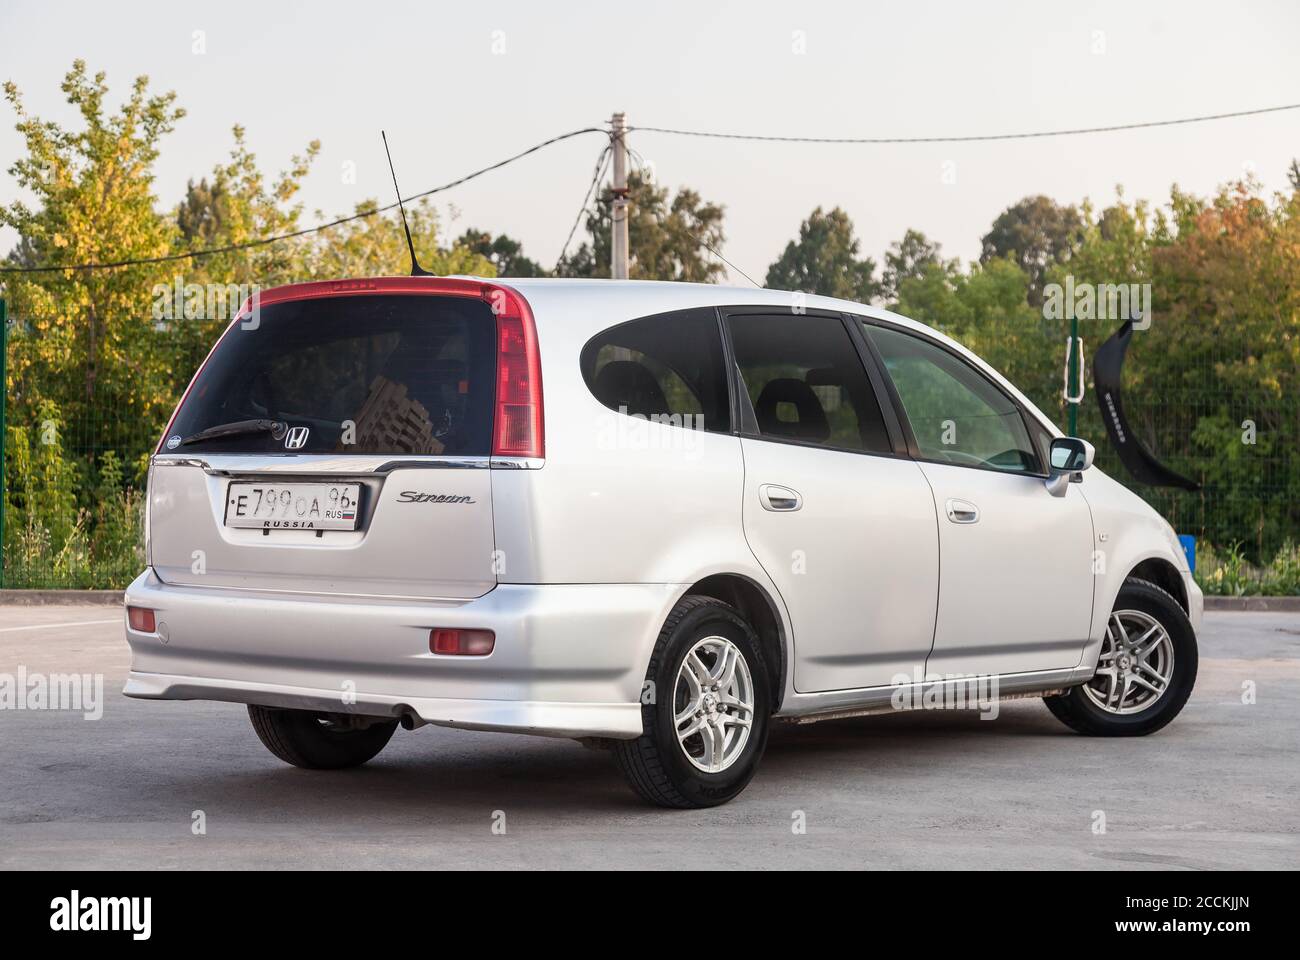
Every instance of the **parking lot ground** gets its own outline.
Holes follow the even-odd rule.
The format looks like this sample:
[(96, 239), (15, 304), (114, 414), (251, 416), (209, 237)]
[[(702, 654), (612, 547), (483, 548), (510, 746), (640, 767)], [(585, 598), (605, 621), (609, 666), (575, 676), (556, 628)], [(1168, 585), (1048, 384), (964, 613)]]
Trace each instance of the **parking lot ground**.
[(688, 812), (647, 808), (627, 790), (607, 754), (568, 741), (434, 728), (397, 732), (388, 748), (363, 769), (313, 773), (285, 766), (263, 749), (239, 704), (131, 701), (120, 694), (129, 659), (118, 612), (110, 606), (0, 607), (0, 677), (20, 672), (103, 674), (103, 718), (67, 711), (0, 709), (0, 869), (92, 868), (840, 868), (1223, 869), (1294, 868), (1300, 860), (1296, 797), (1300, 795), (1300, 613), (1210, 612), (1202, 633), (1199, 683), (1181, 717), (1154, 737), (1105, 740), (1076, 735), (1054, 720), (1039, 700), (1007, 701), (994, 721), (974, 713), (924, 712), (775, 728), (759, 775), (737, 800), (720, 808)]

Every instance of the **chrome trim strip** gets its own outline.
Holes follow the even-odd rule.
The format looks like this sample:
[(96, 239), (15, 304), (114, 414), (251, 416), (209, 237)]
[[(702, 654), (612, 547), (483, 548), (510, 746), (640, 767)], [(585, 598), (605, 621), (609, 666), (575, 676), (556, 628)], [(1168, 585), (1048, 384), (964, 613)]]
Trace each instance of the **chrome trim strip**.
[(348, 475), (365, 474), (382, 475), (403, 468), (435, 469), (487, 469), (491, 464), (491, 458), (484, 456), (444, 456), (418, 455), (404, 456), (357, 454), (234, 454), (195, 456), (177, 456), (157, 453), (151, 459), (152, 464), (158, 466), (196, 466), (210, 474), (227, 476), (255, 473), (278, 474), (339, 474)]
[(359, 594), (284, 588), (252, 587), (222, 584), (202, 584), (170, 582), (162, 580), (156, 570), (152, 572), (156, 580), (155, 588), (179, 591), (219, 591), (238, 592), (250, 596), (284, 597), (308, 600), (327, 599), (331, 601), (367, 603), (371, 602), (411, 604), (431, 604), (436, 606), (453, 607), (461, 606), (487, 596), (496, 585), (477, 597), (443, 597), (397, 594)]
[(495, 456), (490, 459), (490, 465), (492, 469), (519, 469), (530, 470), (541, 469), (545, 464), (545, 459), (538, 458), (501, 457)]

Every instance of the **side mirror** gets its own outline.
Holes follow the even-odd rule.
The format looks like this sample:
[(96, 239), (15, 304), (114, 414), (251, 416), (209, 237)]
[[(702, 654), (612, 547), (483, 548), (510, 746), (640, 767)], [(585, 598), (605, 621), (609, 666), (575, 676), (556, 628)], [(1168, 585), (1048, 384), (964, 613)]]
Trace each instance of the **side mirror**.
[(1065, 495), (1069, 481), (1082, 480), (1080, 473), (1092, 465), (1095, 455), (1095, 447), (1087, 441), (1073, 437), (1060, 437), (1052, 440), (1049, 452), (1049, 477), (1047, 481), (1048, 490), (1054, 496), (1061, 497)]

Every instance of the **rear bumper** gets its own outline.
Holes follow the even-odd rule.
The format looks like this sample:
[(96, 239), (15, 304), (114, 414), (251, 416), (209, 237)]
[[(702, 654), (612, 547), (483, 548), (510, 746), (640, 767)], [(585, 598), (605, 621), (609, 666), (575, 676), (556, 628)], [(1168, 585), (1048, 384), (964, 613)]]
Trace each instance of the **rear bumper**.
[[(661, 624), (683, 588), (675, 585), (502, 585), (476, 600), (429, 602), (306, 598), (295, 595), (168, 585), (147, 570), (126, 590), (126, 603), (156, 610), (157, 633), (126, 630), (132, 667), (123, 693), (141, 699), (203, 699), (374, 716), (408, 716), (437, 725), (569, 737), (634, 738), (642, 733), (640, 699), (646, 668)], [(491, 629), (497, 634), (494, 651), (486, 657), (437, 656), (429, 652), (429, 632), (433, 627)]]

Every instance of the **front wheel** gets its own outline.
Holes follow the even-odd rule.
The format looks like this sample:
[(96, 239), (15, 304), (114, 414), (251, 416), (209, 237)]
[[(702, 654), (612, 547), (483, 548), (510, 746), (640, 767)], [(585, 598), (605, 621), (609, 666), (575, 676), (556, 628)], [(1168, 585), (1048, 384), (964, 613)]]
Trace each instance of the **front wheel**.
[(1054, 715), (1072, 729), (1090, 735), (1115, 736), (1145, 735), (1159, 730), (1177, 716), (1190, 696), (1198, 671), (1198, 653), (1195, 635), (1187, 616), (1176, 600), (1161, 588), (1145, 580), (1129, 579), (1123, 584), (1107, 625), (1096, 673), (1091, 681), (1043, 701)]
[(732, 606), (707, 596), (686, 596), (674, 608), (661, 631), (650, 662), (643, 706), (643, 734), (635, 740), (615, 742), (615, 751), (621, 770), (636, 793), (653, 804), (676, 808), (698, 808), (722, 804), (741, 792), (755, 773), (766, 745), (771, 699), (768, 675), (756, 633)]
[(270, 752), (287, 763), (307, 769), (340, 769), (358, 766), (370, 760), (383, 749), (396, 729), (398, 721), (249, 705), (248, 710), (251, 722), (258, 736)]

